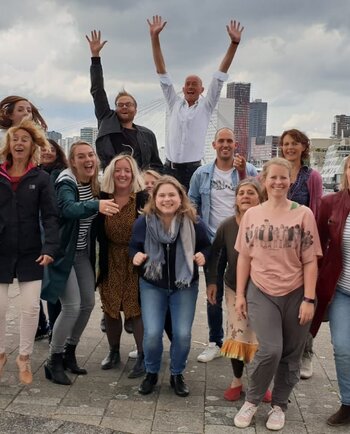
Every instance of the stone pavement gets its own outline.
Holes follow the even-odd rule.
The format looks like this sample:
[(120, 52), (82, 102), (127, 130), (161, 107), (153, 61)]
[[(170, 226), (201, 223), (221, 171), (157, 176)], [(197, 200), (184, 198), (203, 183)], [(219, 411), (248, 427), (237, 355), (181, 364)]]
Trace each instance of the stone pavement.
[[(32, 362), (34, 380), (31, 386), (23, 386), (18, 383), (15, 361), (18, 345), (18, 290), (15, 285), (11, 286), (7, 334), (8, 361), (0, 384), (0, 434), (10, 433), (19, 434), (46, 434), (135, 433), (139, 434), (158, 433), (194, 433), (217, 434), (242, 433), (250, 434), (270, 432), (264, 427), (269, 406), (263, 403), (259, 408), (254, 425), (244, 430), (233, 427), (233, 419), (244, 398), (234, 404), (223, 400), (223, 392), (231, 380), (231, 366), (227, 359), (219, 358), (207, 364), (197, 363), (196, 356), (202, 351), (207, 340), (206, 307), (204, 285), (201, 277), (201, 289), (198, 300), (191, 351), (184, 375), (192, 393), (186, 398), (177, 397), (169, 386), (168, 357), (169, 344), (164, 337), (165, 350), (159, 384), (155, 392), (147, 396), (140, 396), (137, 391), (140, 379), (128, 379), (127, 374), (134, 362), (126, 357), (133, 346), (133, 338), (123, 332), (121, 348), (122, 363), (119, 369), (104, 371), (100, 370), (100, 363), (107, 351), (107, 342), (99, 327), (101, 312), (97, 294), (96, 306), (78, 349), (78, 361), (88, 369), (88, 376), (76, 376), (69, 374), (74, 383), (70, 386), (56, 385), (45, 379), (43, 366), (48, 350), (48, 340), (36, 341)], [(292, 434), (316, 433), (350, 433), (349, 427), (331, 428), (324, 423), (328, 416), (336, 411), (339, 406), (336, 378), (328, 327), (325, 323), (315, 341), (314, 376), (308, 380), (302, 380), (294, 390), (286, 418), (284, 433)]]

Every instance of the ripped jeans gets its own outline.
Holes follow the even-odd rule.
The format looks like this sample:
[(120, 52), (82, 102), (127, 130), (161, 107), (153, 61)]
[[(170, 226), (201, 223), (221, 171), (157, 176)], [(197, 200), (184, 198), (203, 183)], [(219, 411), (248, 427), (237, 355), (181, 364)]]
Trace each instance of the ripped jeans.
[(303, 326), (299, 325), (299, 310), (305, 290), (301, 287), (284, 296), (271, 296), (264, 293), (250, 281), (248, 286), (247, 293), (248, 316), (252, 327), (256, 334), (259, 344), (258, 350), (252, 363), (250, 381), (246, 400), (251, 403), (258, 405), (262, 400), (273, 378), (274, 378), (274, 386), (272, 392), (272, 405), (279, 405), (284, 411), (288, 404), (288, 399), (294, 387), (299, 382), (300, 364), (306, 339), (310, 326), (310, 322)]

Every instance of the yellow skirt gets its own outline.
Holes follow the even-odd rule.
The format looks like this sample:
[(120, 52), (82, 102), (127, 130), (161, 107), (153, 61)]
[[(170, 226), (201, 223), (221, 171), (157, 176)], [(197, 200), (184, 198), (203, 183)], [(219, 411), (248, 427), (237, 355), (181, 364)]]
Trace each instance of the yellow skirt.
[(258, 342), (256, 336), (249, 323), (248, 319), (238, 319), (235, 309), (236, 293), (225, 284), (225, 297), (227, 312), (226, 334), (226, 338), (221, 349), (221, 354), (226, 357), (233, 358), (243, 361), (245, 363), (249, 363), (254, 357), (258, 347)]

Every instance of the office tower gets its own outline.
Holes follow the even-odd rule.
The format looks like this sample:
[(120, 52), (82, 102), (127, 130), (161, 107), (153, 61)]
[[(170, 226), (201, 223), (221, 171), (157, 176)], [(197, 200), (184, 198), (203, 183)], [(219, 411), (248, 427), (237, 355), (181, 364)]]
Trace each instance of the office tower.
[(334, 121), (332, 124), (332, 129), (331, 136), (335, 138), (349, 137), (350, 135), (350, 116), (342, 114), (340, 115), (335, 115), (334, 117)]
[(81, 140), (86, 142), (90, 144), (95, 147), (95, 142), (97, 137), (98, 131), (99, 130), (95, 127), (85, 127), (80, 130), (80, 136)]
[(250, 102), (249, 121), (249, 138), (256, 137), (262, 137), (266, 136), (267, 112), (267, 102), (263, 102), (260, 98)]
[(47, 131), (47, 135), (46, 133), (48, 139), (51, 139), (58, 143), (62, 138), (62, 134), (58, 132), (54, 131)]
[(236, 137), (238, 144), (238, 151), (243, 155), (247, 157), (249, 152), (249, 115), (250, 93), (250, 83), (238, 83), (232, 82), (227, 84), (227, 98), (231, 98), (235, 99), (234, 122), (234, 129)]

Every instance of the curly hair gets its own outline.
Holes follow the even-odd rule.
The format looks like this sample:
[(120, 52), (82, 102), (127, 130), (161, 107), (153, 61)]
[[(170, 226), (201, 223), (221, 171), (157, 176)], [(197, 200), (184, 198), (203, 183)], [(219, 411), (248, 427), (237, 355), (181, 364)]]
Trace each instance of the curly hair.
[(181, 200), (181, 204), (177, 212), (178, 214), (182, 214), (187, 216), (195, 223), (198, 219), (197, 212), (195, 207), (191, 202), (186, 193), (185, 189), (179, 181), (173, 177), (168, 175), (162, 175), (156, 182), (150, 197), (143, 210), (143, 214), (155, 214), (159, 215), (159, 212), (156, 206), (156, 197), (159, 189), (162, 185), (169, 184), (173, 186), (178, 192)]
[(10, 143), (14, 134), (20, 130), (24, 130), (31, 136), (33, 147), (32, 145), (31, 155), (28, 163), (31, 162), (35, 165), (38, 165), (40, 161), (40, 155), (41, 149), (50, 149), (50, 145), (47, 139), (43, 130), (36, 124), (32, 121), (28, 120), (23, 120), (19, 125), (9, 128), (6, 133), (4, 140), (4, 145), (0, 151), (0, 161), (7, 161), (10, 167), (11, 167), (13, 163), (13, 159), (10, 148)]
[(297, 129), (291, 129), (289, 130), (285, 130), (280, 137), (279, 142), (279, 146), (283, 157), (284, 159), (283, 150), (283, 142), (284, 138), (286, 135), (290, 135), (293, 139), (295, 142), (300, 143), (305, 147), (301, 155), (301, 163), (306, 162), (308, 161), (310, 153), (310, 141), (309, 139), (304, 133)]
[(13, 113), (16, 103), (20, 101), (24, 101), (28, 102), (31, 106), (32, 110), (33, 121), (40, 126), (43, 130), (47, 131), (47, 125), (36, 106), (30, 102), (27, 98), (22, 97), (20, 96), (13, 95), (9, 96), (0, 101), (0, 128), (5, 129), (9, 129), (12, 125), (12, 121), (10, 117)]

